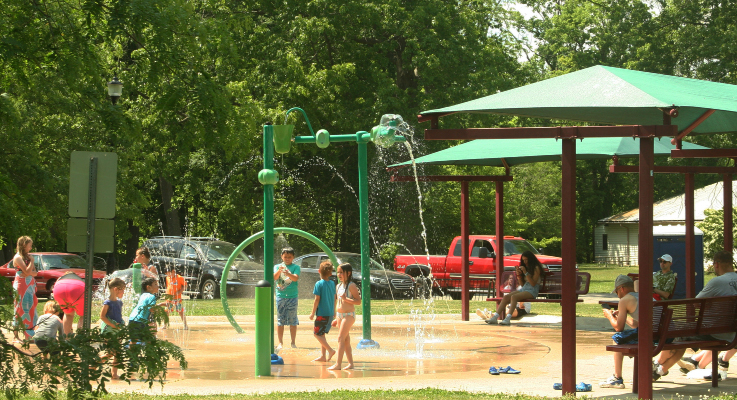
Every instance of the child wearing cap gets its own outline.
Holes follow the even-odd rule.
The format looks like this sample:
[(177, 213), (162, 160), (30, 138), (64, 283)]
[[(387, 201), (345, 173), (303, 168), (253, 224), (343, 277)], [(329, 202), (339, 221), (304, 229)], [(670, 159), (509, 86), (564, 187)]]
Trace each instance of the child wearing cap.
[(653, 273), (653, 300), (665, 300), (671, 298), (675, 289), (677, 274), (671, 270), (672, 263), (673, 259), (669, 254), (665, 254), (658, 259), (661, 270)]

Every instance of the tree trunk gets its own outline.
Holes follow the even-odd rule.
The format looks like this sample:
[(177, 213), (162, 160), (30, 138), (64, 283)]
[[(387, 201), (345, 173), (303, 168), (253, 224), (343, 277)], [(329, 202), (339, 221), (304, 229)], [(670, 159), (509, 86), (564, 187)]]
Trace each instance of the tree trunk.
[(131, 237), (126, 240), (125, 246), (126, 252), (126, 256), (125, 260), (122, 264), (126, 269), (128, 265), (128, 261), (132, 262), (135, 257), (135, 253), (139, 246), (140, 232), (140, 227), (133, 225), (133, 220), (128, 220), (127, 222), (129, 233), (130, 231)]
[(163, 177), (159, 177), (162, 200), (162, 204), (166, 219), (165, 234), (171, 236), (181, 236), (182, 232), (177, 209), (172, 209), (172, 205), (171, 200), (173, 196), (173, 187), (171, 183)]

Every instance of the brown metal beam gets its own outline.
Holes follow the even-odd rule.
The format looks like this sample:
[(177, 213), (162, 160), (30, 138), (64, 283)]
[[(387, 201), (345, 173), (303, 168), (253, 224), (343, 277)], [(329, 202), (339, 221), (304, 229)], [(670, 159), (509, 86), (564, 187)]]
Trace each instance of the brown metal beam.
[[(652, 171), (654, 166), (654, 140), (649, 138), (641, 138), (640, 143), (639, 166), (639, 213), (638, 242), (639, 290), (639, 321), (652, 321), (652, 285), (653, 279), (652, 275), (653, 269), (653, 190), (654, 183)], [(639, 399), (652, 399), (652, 352), (653, 340), (652, 336), (653, 326), (649, 323), (644, 323), (638, 326), (638, 358), (636, 358), (638, 379), (637, 391)]]
[(671, 150), (671, 157), (674, 158), (730, 158), (737, 157), (737, 149), (703, 149), (681, 150), (673, 149), (675, 150)]
[(562, 360), (562, 395), (576, 395), (576, 296), (575, 291), (576, 273), (576, 141), (572, 139), (566, 139), (562, 141), (561, 168), (562, 179), (561, 186), (562, 217), (561, 226), (562, 240), (561, 245), (562, 267), (561, 271), (562, 287), (561, 301), (562, 313), (561, 349), (564, 356)]
[[(429, 182), (472, 182), (479, 181), (508, 182), (513, 180), (512, 175), (498, 175), (494, 176), (417, 176), (418, 181)], [(392, 176), (390, 179), (391, 182), (414, 182), (415, 180), (414, 176)], [(733, 170), (737, 172), (737, 169)]]
[[(722, 167), (700, 166), (653, 166), (653, 173), (703, 173), (724, 174), (728, 173), (737, 174), (737, 167)], [(635, 165), (609, 165), (609, 172), (614, 173), (639, 173), (639, 167)]]
[(469, 200), (469, 184), (466, 180), (461, 183), (461, 236), (462, 248), (461, 255), (462, 259), (461, 264), (461, 301), (462, 310), (461, 315), (462, 321), (469, 321), (469, 315), (470, 311), (469, 304), (470, 297), (469, 276), (469, 242), (470, 226), (469, 217), (470, 213), (469, 209), (470, 205)]
[(716, 111), (713, 109), (709, 109), (690, 125), (687, 127), (671, 140), (671, 144), (676, 145), (677, 142), (681, 140), (697, 127)]
[(441, 117), (452, 114), (454, 114), (453, 112), (449, 112), (447, 113), (431, 114), (427, 115), (423, 115), (421, 114), (417, 115), (418, 122), (420, 123), (428, 121), (436, 120)]
[(536, 138), (571, 138), (604, 137), (652, 137), (673, 136), (677, 135), (677, 125), (655, 125), (651, 126), (633, 125), (624, 125), (620, 126), (537, 127), (507, 128), (482, 128), (460, 129), (425, 129), (425, 140), (463, 140), (486, 139), (502, 139), (506, 138), (513, 139)]

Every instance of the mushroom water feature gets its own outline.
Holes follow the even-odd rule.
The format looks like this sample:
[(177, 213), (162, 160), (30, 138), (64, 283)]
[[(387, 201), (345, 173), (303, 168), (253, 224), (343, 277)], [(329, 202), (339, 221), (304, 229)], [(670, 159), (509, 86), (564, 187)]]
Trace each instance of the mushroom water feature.
[[(256, 343), (256, 347), (269, 346), (272, 354), (274, 347), (274, 325), (272, 316), (274, 312), (273, 273), (272, 261), (274, 242), (274, 187), (279, 181), (279, 174), (274, 168), (274, 153), (285, 154), (289, 152), (293, 144), (315, 144), (320, 148), (326, 148), (332, 143), (355, 142), (358, 146), (359, 199), (360, 219), (361, 281), (363, 320), (362, 318), (363, 338), (356, 348), (378, 348), (379, 344), (371, 338), (370, 277), (368, 193), (368, 155), (367, 146), (370, 141), (382, 147), (389, 147), (398, 142), (405, 142), (406, 138), (402, 135), (406, 126), (401, 116), (394, 114), (387, 114), (381, 117), (379, 125), (373, 127), (370, 132), (364, 131), (343, 135), (331, 135), (326, 129), (320, 129), (315, 133), (305, 111), (295, 106), (286, 112), (284, 125), (265, 124), (263, 128), (263, 153), (264, 165), (258, 176), (259, 181), (264, 187), (264, 226), (263, 237), (264, 259), (264, 278), (271, 286), (270, 330), (269, 343)], [(310, 135), (293, 137), (294, 125), (287, 124), (289, 114), (298, 110), (305, 119)], [(264, 363), (258, 359), (263, 358), (267, 352), (259, 351), (255, 361), (257, 366)], [(228, 315), (227, 296), (222, 295), (226, 315)], [(226, 272), (231, 262), (226, 263)], [(267, 371), (261, 371), (263, 376)], [(262, 336), (256, 334), (257, 339)], [(257, 315), (257, 320), (261, 317)]]

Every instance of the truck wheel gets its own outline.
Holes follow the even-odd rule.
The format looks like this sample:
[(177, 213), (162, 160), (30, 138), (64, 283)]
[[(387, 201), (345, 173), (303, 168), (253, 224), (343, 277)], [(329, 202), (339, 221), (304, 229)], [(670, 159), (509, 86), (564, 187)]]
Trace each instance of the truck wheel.
[(462, 297), (462, 293), (460, 292), (449, 292), (449, 294), (452, 300), (461, 300)]
[(219, 297), (219, 289), (217, 284), (213, 279), (209, 279), (209, 278), (204, 280), (200, 286), (200, 298), (209, 300), (214, 299)]
[(49, 290), (48, 300), (55, 300), (54, 297), (53, 291), (56, 281), (57, 280), (52, 281), (47, 283), (47, 288), (48, 286)]

